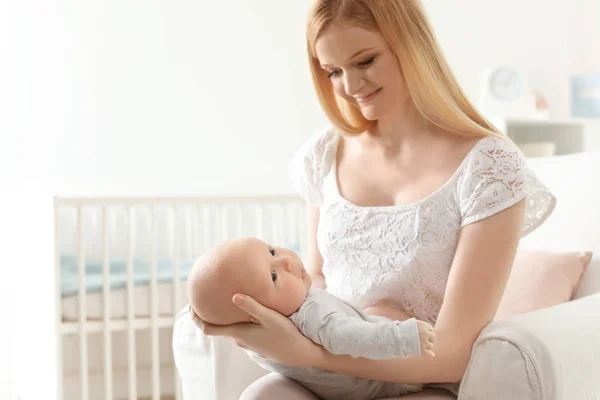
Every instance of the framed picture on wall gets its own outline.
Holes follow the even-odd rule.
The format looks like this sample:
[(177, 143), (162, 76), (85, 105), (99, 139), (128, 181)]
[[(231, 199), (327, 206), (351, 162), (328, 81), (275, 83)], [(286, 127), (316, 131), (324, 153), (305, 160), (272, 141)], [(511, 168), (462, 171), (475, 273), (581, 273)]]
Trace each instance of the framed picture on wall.
[(594, 118), (600, 118), (600, 74), (590, 74), (586, 75), (574, 75), (571, 79), (571, 112), (573, 117)]

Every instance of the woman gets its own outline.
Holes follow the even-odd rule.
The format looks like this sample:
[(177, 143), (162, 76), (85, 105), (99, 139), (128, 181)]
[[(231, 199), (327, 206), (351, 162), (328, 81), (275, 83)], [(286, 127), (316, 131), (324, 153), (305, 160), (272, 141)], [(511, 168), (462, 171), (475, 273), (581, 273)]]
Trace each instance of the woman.
[[(241, 294), (233, 300), (257, 322), (219, 327), (197, 322), (206, 334), (231, 336), (238, 344), (288, 364), (317, 367), (368, 379), (409, 383), (459, 382), (468, 364), (471, 347), (481, 330), (493, 320), (507, 281), (520, 237), (538, 227), (553, 210), (554, 198), (526, 167), (522, 154), (473, 108), (462, 92), (443, 58), (419, 0), (362, 1), (358, 0), (316, 0), (308, 20), (307, 41), (313, 79), (320, 102), (333, 127), (313, 136), (291, 162), (290, 171), (297, 190), (310, 204), (310, 247), (308, 263), (315, 281), (339, 297), (356, 303), (369, 313), (402, 320), (413, 316), (436, 325), (435, 357), (382, 360), (355, 359), (330, 354), (298, 333), (290, 321)], [(242, 398), (315, 399), (313, 395), (292, 381), (269, 374), (248, 387)]]

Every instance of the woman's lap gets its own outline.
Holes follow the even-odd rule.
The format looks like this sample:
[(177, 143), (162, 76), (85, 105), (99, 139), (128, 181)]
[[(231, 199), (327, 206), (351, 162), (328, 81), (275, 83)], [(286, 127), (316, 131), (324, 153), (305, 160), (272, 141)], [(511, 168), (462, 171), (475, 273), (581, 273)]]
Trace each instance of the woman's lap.
[[(292, 380), (277, 374), (271, 373), (259, 379), (250, 385), (241, 395), (240, 400), (277, 400), (281, 399), (292, 400), (318, 400), (320, 399), (303, 386)], [(395, 399), (402, 400), (445, 400), (456, 399), (456, 397), (444, 389), (429, 388), (420, 392), (405, 396), (392, 398), (385, 400), (391, 400)]]
[(250, 385), (241, 395), (240, 400), (277, 400), (281, 399), (292, 400), (320, 400), (314, 394), (293, 380), (283, 377), (279, 374), (271, 373), (259, 379)]
[(416, 393), (400, 397), (389, 398), (384, 400), (445, 400), (449, 400), (456, 399), (456, 396), (447, 390), (434, 388), (427, 388), (422, 391), (417, 393)]

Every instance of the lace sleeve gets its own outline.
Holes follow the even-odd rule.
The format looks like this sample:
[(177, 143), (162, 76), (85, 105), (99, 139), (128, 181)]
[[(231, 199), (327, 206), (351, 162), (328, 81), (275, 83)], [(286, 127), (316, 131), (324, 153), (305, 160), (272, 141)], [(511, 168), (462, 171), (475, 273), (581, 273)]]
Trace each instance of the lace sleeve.
[(297, 192), (308, 202), (317, 206), (321, 205), (323, 198), (322, 188), (324, 177), (328, 174), (335, 159), (337, 149), (338, 137), (332, 129), (327, 129), (312, 136), (297, 152), (292, 159), (288, 166), (289, 174), (293, 185)]
[(485, 138), (479, 142), (467, 157), (458, 186), (458, 196), (463, 226), (467, 225), (486, 218), (506, 209), (525, 198), (526, 202), (526, 213), (522, 236), (526, 235), (534, 230), (543, 223), (552, 212), (555, 205), (555, 198), (527, 166), (525, 158), (515, 145), (507, 141), (496, 138)]

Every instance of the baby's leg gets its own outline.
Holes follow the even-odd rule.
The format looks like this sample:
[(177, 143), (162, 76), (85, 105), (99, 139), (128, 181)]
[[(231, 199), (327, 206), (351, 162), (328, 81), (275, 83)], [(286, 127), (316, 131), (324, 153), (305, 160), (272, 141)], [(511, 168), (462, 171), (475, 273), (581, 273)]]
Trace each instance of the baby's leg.
[(282, 399), (289, 400), (320, 400), (314, 394), (298, 383), (292, 380), (275, 373), (271, 373), (259, 379), (251, 384), (241, 395), (240, 400), (278, 400)]

